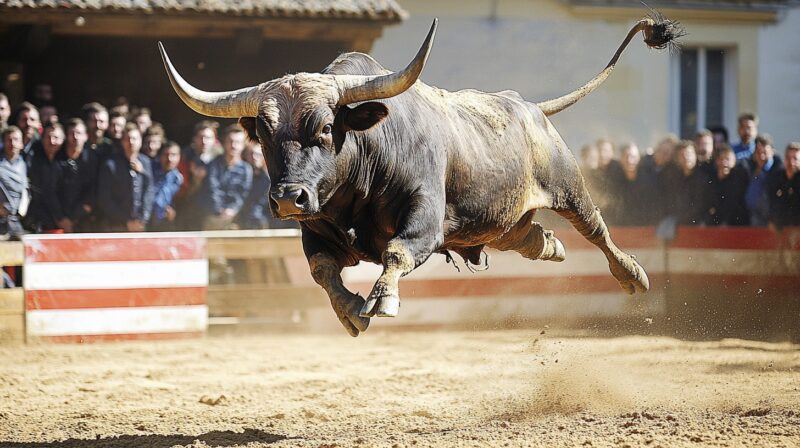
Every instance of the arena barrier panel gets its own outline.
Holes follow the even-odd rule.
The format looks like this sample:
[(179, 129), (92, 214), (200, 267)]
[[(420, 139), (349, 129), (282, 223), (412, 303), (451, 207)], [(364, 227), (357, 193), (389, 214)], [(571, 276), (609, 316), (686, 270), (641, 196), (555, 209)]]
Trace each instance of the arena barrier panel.
[(170, 338), (202, 335), (207, 330), (208, 314), (206, 292), (208, 280), (207, 238), (195, 235), (149, 233), (145, 234), (101, 234), (31, 235), (23, 238), (25, 252), (23, 286), (25, 291), (26, 333), (27, 340), (40, 340), (74, 342), (106, 340)]
[[(619, 247), (637, 257), (649, 274), (652, 289), (645, 295), (626, 296), (611, 275), (603, 254), (570, 228), (556, 229), (556, 234), (564, 243), (568, 255), (564, 263), (530, 261), (510, 252), (489, 251), (489, 270), (471, 272), (458, 260), (458, 269), (438, 254), (401, 281), (402, 308), (397, 319), (374, 319), (372, 331), (383, 328), (448, 326), (499, 327), (527, 321), (568, 322), (572, 320), (632, 317), (646, 321), (656, 318), (704, 337), (728, 334), (725, 329), (737, 326), (756, 329), (754, 336), (764, 336), (767, 330), (797, 329), (800, 318), (800, 229), (788, 229), (780, 233), (754, 228), (679, 228), (673, 241), (660, 241), (652, 227), (611, 229), (612, 236)], [(324, 291), (312, 281), (297, 230), (264, 230), (158, 234), (116, 234), (33, 236), (25, 237), (25, 302), (28, 335), (32, 338), (69, 341), (113, 338), (166, 337), (201, 334), (209, 323), (255, 323), (329, 331), (340, 331)], [(23, 325), (22, 289), (0, 293), (0, 335), (21, 333)], [(344, 270), (343, 277), (348, 287), (365, 297), (380, 273), (380, 266), (364, 263)], [(0, 257), (5, 265), (22, 261), (22, 243), (0, 243)], [(209, 264), (235, 268), (237, 279), (209, 282)], [(92, 330), (72, 328), (82, 321)], [(147, 321), (145, 327), (123, 329)]]

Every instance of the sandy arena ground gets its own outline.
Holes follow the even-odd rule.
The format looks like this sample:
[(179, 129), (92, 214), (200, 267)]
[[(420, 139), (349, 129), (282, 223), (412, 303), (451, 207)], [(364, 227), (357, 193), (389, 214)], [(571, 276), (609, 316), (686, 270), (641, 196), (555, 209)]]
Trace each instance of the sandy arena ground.
[(0, 446), (41, 447), (234, 447), (467, 446), (622, 447), (737, 446), (800, 447), (800, 349), (793, 345), (743, 341), (689, 342), (659, 337), (586, 338), (556, 337), (536, 331), (381, 333), (376, 327), (355, 340), (345, 335), (262, 334), (152, 343), (10, 346), (0, 347)]

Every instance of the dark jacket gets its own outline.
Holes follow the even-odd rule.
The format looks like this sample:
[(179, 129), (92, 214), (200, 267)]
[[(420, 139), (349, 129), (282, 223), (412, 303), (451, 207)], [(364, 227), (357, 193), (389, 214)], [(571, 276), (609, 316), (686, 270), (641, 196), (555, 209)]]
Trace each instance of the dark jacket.
[(777, 171), (773, 171), (769, 179), (767, 192), (770, 200), (770, 220), (776, 227), (781, 228), (788, 226), (800, 226), (800, 173), (796, 173), (791, 179), (788, 178), (785, 169), (782, 169)]
[(707, 213), (712, 202), (711, 187), (711, 180), (706, 170), (697, 167), (687, 176), (678, 168), (671, 169), (665, 174), (668, 201), (666, 214), (675, 217), (678, 225), (700, 225), (705, 223)]
[(60, 200), (57, 194), (58, 190), (57, 186), (60, 176), (60, 169), (57, 157), (52, 160), (48, 159), (43, 150), (35, 153), (32, 158), (28, 175), (30, 180), (31, 201), (26, 221), (27, 225), (37, 232), (58, 229), (57, 222), (64, 218), (65, 214)]
[(205, 180), (203, 192), (199, 197), (200, 204), (210, 214), (219, 214), (225, 209), (231, 209), (238, 213), (242, 206), (252, 186), (253, 174), (251, 165), (241, 159), (235, 166), (228, 167), (224, 155), (220, 155), (207, 165), (208, 172)]
[(719, 179), (716, 175), (712, 178), (711, 187), (712, 199), (706, 220), (707, 225), (717, 225), (744, 226), (749, 224), (749, 214), (745, 202), (745, 193), (747, 189), (749, 181), (747, 171), (739, 165), (736, 165), (725, 179)]
[(614, 195), (612, 199), (611, 208), (608, 218), (609, 224), (624, 226), (640, 226), (656, 224), (662, 209), (655, 194), (658, 190), (658, 179), (650, 169), (640, 166), (636, 178), (632, 180), (627, 179), (621, 170), (615, 175), (610, 177), (610, 185), (609, 189)]
[(90, 217), (83, 205), (89, 205), (92, 209), (96, 209), (97, 196), (96, 197), (99, 166), (100, 162), (98, 154), (87, 144), (76, 159), (72, 160), (67, 157), (65, 149), (58, 153), (59, 177), (57, 187), (57, 193), (65, 215), (80, 229), (84, 227)]
[(121, 154), (104, 161), (99, 173), (97, 194), (98, 202), (98, 208), (105, 226), (111, 229), (124, 228), (129, 220), (138, 220), (144, 223), (148, 223), (152, 209), (154, 191), (152, 173), (149, 160), (145, 155), (139, 153), (138, 158), (144, 169), (142, 173), (138, 173), (130, 168), (129, 162)]

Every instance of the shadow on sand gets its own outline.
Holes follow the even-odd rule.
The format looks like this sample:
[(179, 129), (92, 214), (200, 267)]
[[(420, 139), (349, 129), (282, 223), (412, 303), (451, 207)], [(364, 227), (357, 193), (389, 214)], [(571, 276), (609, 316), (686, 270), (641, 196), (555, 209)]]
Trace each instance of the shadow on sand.
[(5, 448), (130, 448), (136, 447), (167, 448), (177, 445), (187, 445), (200, 441), (212, 447), (228, 447), (253, 443), (270, 444), (289, 439), (287, 436), (269, 433), (256, 429), (246, 429), (242, 432), (224, 431), (213, 431), (196, 436), (186, 435), (124, 435), (116, 437), (103, 438), (94, 440), (76, 439), (68, 439), (63, 441), (45, 442), (12, 442), (0, 441), (0, 447)]

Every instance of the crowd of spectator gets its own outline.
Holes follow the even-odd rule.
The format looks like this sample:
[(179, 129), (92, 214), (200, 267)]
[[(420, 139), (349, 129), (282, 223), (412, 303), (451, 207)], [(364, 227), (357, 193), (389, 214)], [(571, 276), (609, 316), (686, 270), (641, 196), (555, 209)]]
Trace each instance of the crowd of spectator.
[[(45, 101), (38, 106), (25, 101), (12, 112), (7, 96), (0, 94), (0, 238), (16, 238), (27, 232), (42, 233), (153, 231), (287, 227), (295, 224), (272, 219), (267, 201), (270, 181), (259, 145), (247, 141), (244, 130), (233, 124), (218, 133), (219, 123), (207, 119), (196, 124), (190, 144), (183, 146), (168, 139), (164, 126), (153, 121), (149, 109), (117, 105), (110, 110), (96, 102), (84, 104), (79, 117), (62, 120), (55, 107)], [(692, 141), (669, 136), (642, 152), (634, 142), (621, 145), (617, 153), (611, 141), (602, 139), (581, 149), (583, 174), (590, 192), (610, 225), (665, 225), (796, 226), (800, 224), (800, 143), (788, 143), (781, 159), (769, 135), (758, 133), (758, 117), (744, 113), (738, 120), (739, 142), (731, 146), (725, 128), (699, 131)]]
[(183, 146), (168, 139), (164, 127), (153, 121), (149, 109), (118, 105), (110, 110), (96, 102), (84, 104), (79, 117), (62, 120), (55, 107), (49, 104), (22, 103), (12, 112), (7, 96), (0, 92), (0, 238), (17, 239), (24, 233), (44, 233), (200, 230), (205, 229), (250, 229), (288, 227), (294, 224), (272, 219), (267, 194), (270, 183), (260, 146), (247, 141), (244, 130), (234, 123), (218, 132), (219, 123), (206, 120), (197, 123), (190, 144)]
[(621, 145), (616, 158), (613, 143), (604, 139), (583, 147), (581, 153), (583, 174), (592, 196), (610, 225), (631, 226), (663, 225), (671, 229), (676, 225), (717, 226), (767, 226), (777, 229), (800, 224), (800, 142), (789, 142), (783, 152), (783, 158), (777, 154), (771, 136), (758, 133), (758, 116), (743, 113), (738, 119), (738, 143), (730, 145), (726, 129), (701, 130), (690, 140), (680, 140), (674, 136), (668, 136), (643, 153), (634, 142)]

